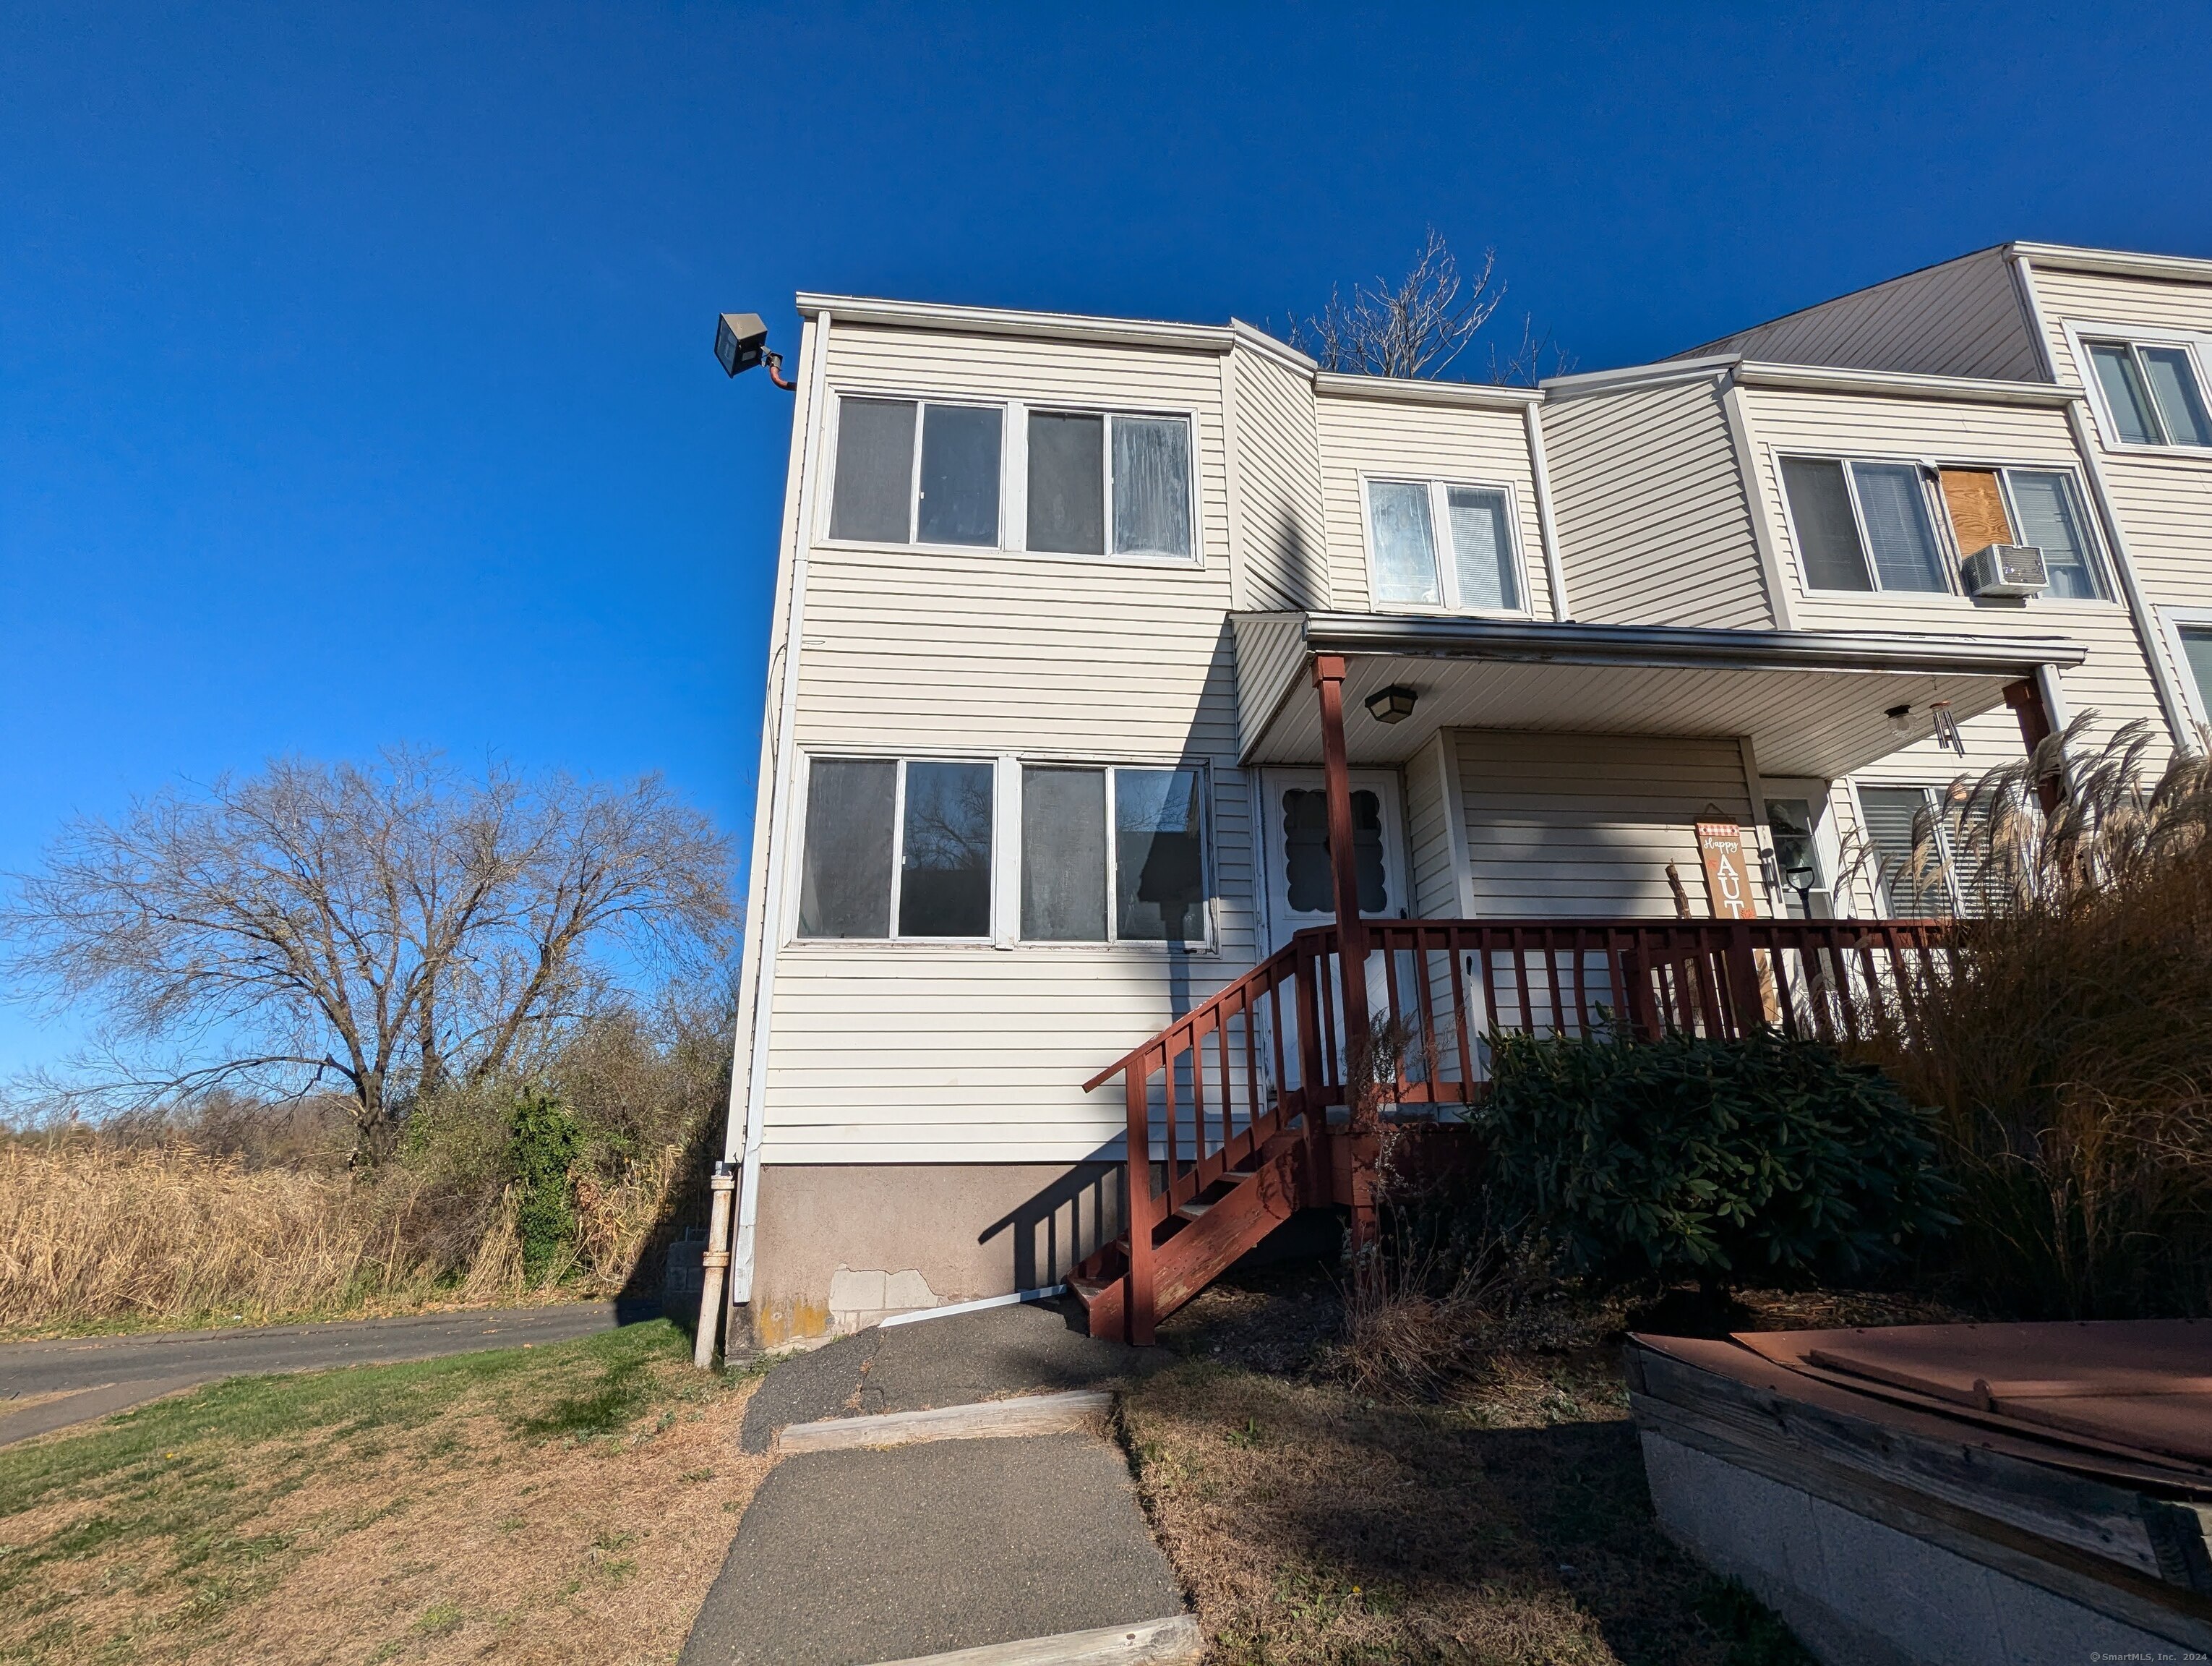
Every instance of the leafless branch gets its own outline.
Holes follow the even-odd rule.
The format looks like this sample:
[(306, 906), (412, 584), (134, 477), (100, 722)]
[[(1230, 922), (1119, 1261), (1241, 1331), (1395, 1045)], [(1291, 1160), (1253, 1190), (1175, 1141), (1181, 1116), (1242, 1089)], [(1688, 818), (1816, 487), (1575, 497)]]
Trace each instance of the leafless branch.
[[(595, 952), (617, 945), (638, 966), (715, 952), (731, 920), (726, 842), (653, 776), (617, 787), (557, 775), (532, 781), (500, 765), (466, 777), (423, 753), (395, 750), (371, 766), (279, 760), (250, 779), (222, 778), (201, 793), (174, 789), (137, 802), (114, 823), (83, 818), (67, 828), (0, 912), (10, 970), (51, 1006), (91, 1003), (106, 1020), (106, 1055), (77, 1090), (111, 1101), (119, 1093), (191, 1095), (235, 1080), (282, 1099), (342, 1081), (350, 1097), (363, 1157), (382, 1154), (410, 1098), (453, 1077), (482, 1078), (590, 1011), (609, 982)], [(182, 1047), (185, 1061), (155, 1065), (139, 1052)]]

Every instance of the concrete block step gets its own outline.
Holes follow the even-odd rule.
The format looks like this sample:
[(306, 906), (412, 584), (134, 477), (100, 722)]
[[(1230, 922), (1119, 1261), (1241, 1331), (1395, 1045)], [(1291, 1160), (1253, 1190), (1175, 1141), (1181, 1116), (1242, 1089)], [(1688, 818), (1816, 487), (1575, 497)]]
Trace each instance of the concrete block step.
[(1113, 1395), (1105, 1390), (1075, 1390), (1050, 1394), (1026, 1395), (931, 1409), (830, 1419), (784, 1426), (776, 1436), (775, 1449), (781, 1454), (902, 1445), (923, 1441), (1100, 1432), (1112, 1409)]
[(1200, 1660), (1204, 1651), (1203, 1636), (1195, 1620), (1186, 1614), (1131, 1626), (1097, 1628), (878, 1663), (882, 1666), (1181, 1666)]

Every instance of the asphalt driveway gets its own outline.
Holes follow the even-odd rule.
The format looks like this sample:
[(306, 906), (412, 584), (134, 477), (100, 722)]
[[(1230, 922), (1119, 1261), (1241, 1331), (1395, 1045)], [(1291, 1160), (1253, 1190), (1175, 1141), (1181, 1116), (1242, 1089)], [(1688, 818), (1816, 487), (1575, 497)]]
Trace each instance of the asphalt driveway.
[(0, 1345), (0, 1445), (113, 1413), (183, 1389), (224, 1377), (414, 1360), (483, 1350), (567, 1341), (659, 1315), (656, 1304), (595, 1302), (280, 1326), (76, 1338)]

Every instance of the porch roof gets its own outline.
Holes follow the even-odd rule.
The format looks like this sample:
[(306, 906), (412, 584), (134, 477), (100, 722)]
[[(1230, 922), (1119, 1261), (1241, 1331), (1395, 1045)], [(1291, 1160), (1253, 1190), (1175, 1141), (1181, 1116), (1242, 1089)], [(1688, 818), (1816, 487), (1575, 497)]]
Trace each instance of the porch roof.
[[(1344, 656), (1346, 745), (1352, 763), (1396, 763), (1413, 754), (1442, 727), (1750, 739), (1762, 775), (1833, 778), (1863, 768), (1932, 733), (1932, 704), (1945, 700), (1961, 722), (2002, 705), (2003, 687), (2045, 666), (2079, 666), (2087, 650), (2065, 637), (2037, 634), (1960, 635), (1886, 631), (1818, 632), (1600, 624), (1346, 612), (1270, 612), (1233, 615), (1238, 675), (1241, 757), (1246, 764), (1317, 762), (1322, 748), (1318, 708), (1307, 668), (1314, 654)], [(1411, 717), (1384, 725), (1364, 708), (1368, 697), (1395, 684), (1418, 695)], [(1903, 703), (1912, 708), (1901, 738), (1886, 714)]]

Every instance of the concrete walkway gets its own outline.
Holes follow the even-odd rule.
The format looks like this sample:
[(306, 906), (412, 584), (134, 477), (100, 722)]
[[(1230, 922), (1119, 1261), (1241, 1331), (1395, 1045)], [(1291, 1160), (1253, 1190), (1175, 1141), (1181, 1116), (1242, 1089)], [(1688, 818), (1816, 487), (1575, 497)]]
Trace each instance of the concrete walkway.
[[(276, 1373), (419, 1359), (489, 1349), (566, 1341), (657, 1316), (657, 1305), (633, 1303), (595, 1302), (283, 1326), (84, 1337), (0, 1346), (0, 1445), (106, 1415), (180, 1389), (230, 1376)], [(18, 1400), (35, 1402), (11, 1413), (9, 1406)]]
[[(859, 1666), (926, 1660), (962, 1651), (963, 1663), (1195, 1660), (1195, 1639), (1171, 1569), (1153, 1541), (1121, 1450), (1098, 1433), (1057, 1432), (795, 1453), (780, 1461), (754, 1498), (681, 1656), (681, 1666)], [(790, 1426), (962, 1406), (1076, 1389), (1109, 1389), (1161, 1364), (1156, 1354), (1088, 1338), (1051, 1305), (1008, 1306), (864, 1333), (783, 1363), (757, 1389), (739, 1440), (747, 1451), (772, 1450), (778, 1432)]]

